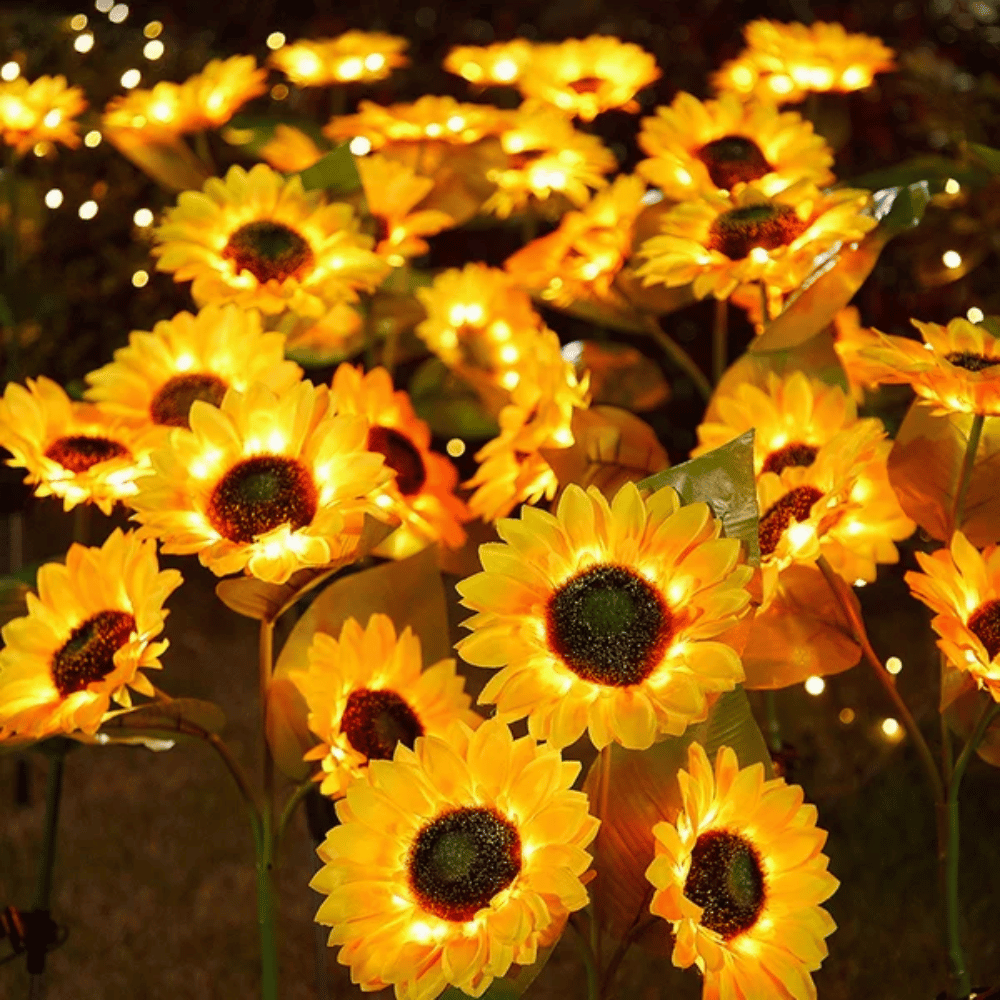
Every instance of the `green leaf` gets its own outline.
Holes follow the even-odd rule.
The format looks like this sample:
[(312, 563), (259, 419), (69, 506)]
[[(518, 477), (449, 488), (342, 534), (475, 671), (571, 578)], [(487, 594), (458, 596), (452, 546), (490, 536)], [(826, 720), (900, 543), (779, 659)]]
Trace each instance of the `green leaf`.
[(362, 183), (354, 158), (349, 149), (349, 143), (345, 143), (339, 145), (315, 164), (299, 174), (305, 190), (323, 190), (332, 195), (338, 196), (352, 193), (361, 189)]
[[(874, 191), (896, 187), (904, 187), (927, 180), (937, 190), (951, 177), (961, 184), (974, 187), (982, 187), (989, 179), (981, 168), (960, 163), (943, 156), (926, 155), (912, 158), (889, 167), (843, 181), (839, 186), (851, 188), (863, 188)], [(999, 159), (1000, 154), (992, 150)]]
[(277, 118), (269, 116), (251, 115), (239, 115), (234, 117), (222, 131), (222, 138), (228, 143), (253, 156), (258, 156), (261, 149), (273, 139), (278, 125), (284, 125), (297, 129), (304, 133), (322, 149), (329, 149), (329, 143), (325, 138), (320, 127), (314, 120), (305, 118)]
[(494, 437), (500, 432), (497, 423), (487, 410), (475, 389), (437, 358), (431, 358), (424, 362), (414, 374), (409, 386), (409, 391), (416, 414), (428, 423), (434, 434), (446, 437), (457, 436), (468, 439), (485, 439)]
[(178, 735), (198, 736), (197, 729), (212, 733), (218, 733), (224, 728), (226, 719), (221, 709), (212, 702), (188, 698), (178, 699), (158, 700), (133, 708), (119, 711), (103, 723), (95, 741), (99, 743), (131, 743), (140, 742), (152, 749), (167, 749), (162, 745), (165, 740), (172, 740)]
[(967, 147), (973, 158), (983, 165), (993, 174), (1000, 174), (1000, 150), (980, 144), (969, 143)]

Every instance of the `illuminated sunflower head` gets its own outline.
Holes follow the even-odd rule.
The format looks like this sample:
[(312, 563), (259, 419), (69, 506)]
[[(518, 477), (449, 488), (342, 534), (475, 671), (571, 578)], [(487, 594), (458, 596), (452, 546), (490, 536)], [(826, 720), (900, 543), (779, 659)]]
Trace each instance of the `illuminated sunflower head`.
[(464, 660), (479, 666), (502, 669), (485, 687), (479, 701), (497, 704), (499, 716), (508, 720), (527, 716), (530, 733), (560, 747), (573, 743), (586, 729), (597, 748), (615, 741), (635, 750), (649, 747), (659, 734), (681, 734), (689, 724), (706, 718), (710, 694), (733, 689), (744, 677), (740, 658), (730, 646), (713, 639), (735, 624), (748, 606), (751, 567), (740, 563), (740, 541), (720, 537), (721, 526), (704, 502), (681, 507), (676, 491), (666, 486), (645, 500), (630, 482), (620, 489), (610, 505), (596, 488), (566, 487), (555, 514), (523, 506), (520, 520), (500, 520), (496, 526), (502, 542), (479, 547), (485, 571), (457, 584), (465, 605), (478, 613), (465, 624), (473, 631), (456, 646)]
[(458, 46), (451, 49), (444, 60), (443, 69), (460, 76), (477, 87), (493, 85), (512, 85), (519, 81), (536, 47), (527, 39), (517, 38), (510, 41), (496, 43), (486, 46)]
[(418, 209), (419, 203), (427, 197), (435, 186), (433, 178), (418, 175), (406, 165), (377, 154), (356, 159), (357, 168), (362, 182), (369, 215), (373, 217), (377, 228), (375, 252), (393, 266), (401, 266), (407, 259), (428, 252), (429, 246), (423, 237), (430, 236), (455, 225), (454, 219), (445, 212), (432, 209)]
[(702, 746), (691, 743), (687, 771), (678, 771), (682, 809), (675, 822), (655, 825), (656, 857), (645, 873), (655, 890), (650, 911), (670, 922), (674, 936), (673, 964), (684, 969), (695, 964), (704, 977), (704, 997), (780, 997), (786, 1000), (814, 1000), (816, 992), (809, 973), (817, 970), (828, 953), (824, 940), (837, 926), (821, 905), (840, 885), (828, 871), (828, 858), (821, 853), (827, 834), (816, 827), (817, 809), (804, 803), (802, 789), (779, 778), (767, 780), (759, 762), (741, 770), (734, 751), (726, 746), (718, 751), (714, 771)]
[(519, 89), (525, 97), (541, 100), (567, 114), (589, 122), (602, 112), (614, 108), (633, 112), (638, 111), (638, 105), (632, 99), (639, 90), (659, 79), (661, 73), (653, 56), (635, 44), (624, 42), (615, 37), (594, 35), (582, 40), (568, 39), (560, 43), (535, 46), (518, 82)]
[(27, 469), (26, 482), (35, 484), (35, 495), (60, 497), (67, 511), (82, 502), (93, 502), (107, 515), (117, 500), (131, 500), (136, 490), (136, 479), (148, 470), (148, 442), (137, 437), (135, 431), (122, 420), (101, 412), (95, 406), (73, 402), (58, 384), (44, 377), (27, 379), (26, 386), (9, 383), (0, 402), (0, 444), (13, 454), (7, 464)]
[(77, 87), (68, 87), (64, 76), (43, 76), (30, 83), (22, 77), (6, 82), (0, 82), (0, 136), (5, 144), (14, 148), (18, 154), (22, 154), (39, 142), (59, 142), (73, 149), (79, 145), (78, 126), (74, 119), (87, 108), (83, 90)]
[(894, 69), (894, 53), (877, 38), (859, 33), (847, 33), (840, 23), (816, 22), (809, 26), (799, 23), (784, 24), (767, 20), (757, 20), (747, 24), (744, 29), (747, 47), (738, 58), (727, 63), (714, 75), (713, 84), (718, 91), (731, 91), (744, 98), (755, 96), (763, 101), (790, 103), (802, 101), (809, 92), (848, 92), (869, 87), (877, 73)]
[(825, 194), (808, 181), (798, 183), (768, 198), (755, 181), (735, 187), (728, 198), (684, 202), (667, 211), (660, 219), (660, 234), (644, 242), (638, 252), (647, 259), (638, 272), (646, 285), (658, 283), (671, 287), (690, 284), (699, 299), (711, 294), (720, 300), (728, 297), (741, 284), (755, 282), (787, 292), (798, 287), (814, 265), (815, 256), (842, 243), (859, 239), (877, 225), (875, 218), (862, 214), (869, 202), (869, 191), (842, 188)]
[(242, 105), (266, 91), (267, 69), (257, 67), (255, 58), (251, 56), (234, 56), (223, 60), (212, 60), (197, 74), (190, 77), (181, 84), (182, 99), (198, 122), (196, 127), (200, 129), (215, 128), (227, 122)]
[(981, 552), (974, 548), (961, 532), (956, 531), (952, 536), (949, 548), (942, 548), (929, 555), (916, 553), (922, 572), (907, 572), (905, 579), (914, 595), (936, 613), (931, 625), (939, 636), (938, 645), (955, 669), (971, 673), (980, 688), (986, 688), (994, 699), (1000, 701), (1000, 547), (991, 544)]
[(151, 89), (134, 89), (125, 94), (113, 97), (106, 106), (101, 125), (107, 130), (143, 130), (177, 135), (199, 130), (202, 126), (202, 120), (197, 108), (182, 85), (168, 81), (160, 81)]
[(448, 658), (424, 669), (420, 641), (408, 627), (397, 637), (391, 618), (375, 613), (364, 628), (353, 618), (347, 619), (338, 638), (317, 631), (309, 650), (309, 670), (289, 675), (307, 702), (309, 728), (321, 741), (304, 759), (321, 761), (321, 770), (314, 778), (321, 783), (321, 793), (339, 799), (352, 780), (362, 775), (370, 760), (391, 760), (397, 743), (412, 749), (417, 737), (427, 735), (444, 738), (453, 724), (459, 720), (474, 729), (481, 720), (470, 708), (471, 699), (464, 691), (464, 680), (455, 672), (455, 661)]
[(303, 87), (322, 86), (352, 82), (370, 82), (386, 79), (393, 69), (407, 65), (408, 59), (402, 52), (410, 45), (406, 39), (384, 33), (353, 30), (331, 39), (300, 40), (283, 46), (271, 55), (269, 63), (286, 74), (291, 82)]
[(559, 484), (557, 475), (543, 455), (536, 449), (526, 451), (519, 447), (513, 435), (502, 434), (487, 443), (475, 456), (479, 464), (475, 475), (465, 485), (476, 490), (469, 499), (469, 509), (473, 515), (489, 523), (505, 517), (520, 503), (536, 504), (543, 500), (550, 501), (555, 497)]
[(312, 166), (322, 158), (324, 153), (312, 138), (300, 129), (280, 123), (275, 126), (272, 138), (259, 149), (258, 156), (276, 170), (287, 174), (300, 172)]
[(128, 687), (151, 697), (155, 690), (141, 670), (161, 668), (159, 657), (167, 647), (167, 640), (153, 641), (162, 630), (167, 613), (162, 604), (183, 580), (176, 570), (159, 571), (154, 541), (139, 542), (134, 534), (116, 529), (100, 547), (70, 546), (65, 564), (49, 563), (38, 569), (37, 596), (28, 597), (29, 615), (11, 621), (2, 628), (3, 647), (0, 651), (0, 741), (15, 733), (37, 738), (80, 730), (93, 735), (111, 706), (112, 699), (124, 708), (132, 705)]
[(458, 723), (445, 740), (431, 735), (416, 738), (414, 751), (398, 745), (392, 761), (374, 760), (337, 805), (340, 824), (332, 829), (318, 852), (324, 865), (309, 884), (327, 898), (317, 911), (316, 922), (330, 926), (329, 945), (342, 945), (338, 961), (351, 966), (353, 980), (369, 991), (393, 985), (397, 999), (434, 1000), (449, 984), (478, 997), (514, 963), (528, 966), (562, 931), (569, 913), (584, 908), (589, 898), (581, 880), (592, 860), (586, 850), (598, 830), (584, 793), (571, 788), (580, 768), (576, 762), (564, 762), (558, 751), (527, 737), (514, 740), (504, 722), (489, 720), (474, 731)]
[(242, 571), (269, 582), (282, 583), (299, 568), (325, 565), (350, 553), (357, 543), (364, 514), (379, 510), (367, 496), (384, 485), (390, 476), (380, 454), (367, 450), (368, 422), (359, 416), (328, 416), (328, 391), (303, 381), (281, 396), (257, 382), (244, 393), (230, 388), (219, 407), (196, 400), (189, 410), (190, 429), (173, 428), (170, 445), (152, 452), (153, 474), (143, 479), (139, 493), (131, 501), (146, 534), (161, 538), (164, 553), (196, 554), (217, 576)]
[(321, 193), (304, 191), (298, 175), (287, 179), (262, 163), (247, 171), (237, 165), (230, 168), (224, 180), (210, 177), (201, 192), (181, 192), (176, 207), (166, 210), (163, 223), (154, 230), (157, 270), (173, 272), (176, 281), (193, 280), (192, 295), (197, 303), (228, 302), (274, 315), (288, 310), (317, 319), (334, 304), (356, 300), (356, 289), (373, 290), (385, 276), (389, 266), (369, 249), (372, 240), (362, 234), (352, 208), (344, 203), (326, 204)]
[(535, 202), (561, 196), (578, 207), (585, 205), (592, 190), (606, 185), (605, 175), (617, 167), (616, 157), (597, 137), (574, 129), (570, 120), (559, 111), (541, 105), (512, 112), (500, 139), (503, 150), (507, 155), (507, 165), (487, 170), (487, 179), (498, 187), (482, 207), (503, 219)]
[(597, 193), (580, 211), (565, 213), (556, 231), (532, 241), (505, 261), (505, 269), (523, 286), (540, 292), (542, 298), (558, 305), (567, 305), (581, 298), (615, 302), (618, 298), (611, 285), (631, 252), (634, 221), (644, 206), (645, 183), (634, 175), (621, 175), (607, 188)]
[(411, 554), (437, 539), (452, 548), (462, 546), (466, 536), (461, 524), (470, 517), (465, 505), (454, 493), (459, 480), (457, 471), (448, 458), (430, 450), (431, 436), (429, 426), (416, 416), (407, 393), (401, 390), (394, 391), (391, 375), (381, 366), (366, 374), (360, 369), (343, 363), (335, 372), (332, 385), (332, 404), (337, 413), (362, 415), (369, 423), (367, 443), (368, 450), (382, 454), (386, 464), (395, 474), (395, 478), (375, 501), (401, 521), (400, 526), (382, 547), (396, 558)]
[(232, 305), (208, 305), (194, 315), (184, 311), (155, 325), (152, 332), (135, 331), (130, 334), (129, 345), (114, 352), (114, 361), (87, 375), (87, 397), (106, 412), (140, 424), (153, 424), (163, 428), (188, 427), (188, 412), (194, 400), (204, 400), (218, 407), (230, 386), (244, 392), (254, 382), (261, 382), (280, 394), (301, 379), (302, 371), (295, 363), (284, 360), (284, 335), (263, 331), (259, 313)]
[(857, 355), (868, 367), (871, 378), (880, 383), (909, 384), (920, 398), (930, 405), (934, 414), (975, 413), (993, 416), (1000, 414), (1000, 340), (985, 327), (957, 317), (944, 326), (911, 320), (923, 337), (923, 343), (909, 338), (888, 336), (874, 330), (877, 339), (871, 346), (863, 347)]
[(878, 381), (876, 374), (871, 371), (871, 363), (861, 357), (861, 350), (877, 345), (879, 341), (878, 335), (870, 328), (862, 327), (859, 310), (855, 307), (850, 306), (838, 311), (834, 318), (834, 348), (845, 372), (851, 393), (856, 402), (863, 403), (865, 390), (874, 388)]
[(728, 93), (717, 100), (702, 102), (682, 91), (669, 107), (658, 107), (656, 117), (643, 119), (638, 145), (652, 158), (640, 162), (636, 168), (642, 176), (662, 189), (666, 197), (681, 201), (702, 193), (729, 192), (737, 183), (755, 181), (760, 191), (769, 197), (804, 179), (821, 186), (832, 182), (833, 153), (821, 136), (815, 135), (812, 124), (794, 112), (779, 112), (775, 105), (762, 103), (744, 104)]

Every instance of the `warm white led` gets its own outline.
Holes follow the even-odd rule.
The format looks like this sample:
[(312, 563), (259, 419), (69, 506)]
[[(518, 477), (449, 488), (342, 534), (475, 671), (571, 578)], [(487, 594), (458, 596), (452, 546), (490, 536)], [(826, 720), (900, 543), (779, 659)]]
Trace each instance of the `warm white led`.
[(154, 219), (153, 212), (147, 208), (139, 208), (134, 214), (133, 219), (137, 227), (147, 227), (151, 225)]
[(967, 319), (973, 323), (981, 323), (985, 317), (983, 310), (978, 307), (974, 306), (968, 309), (967, 314)]
[(56, 209), (63, 203), (64, 199), (62, 191), (57, 188), (52, 188), (44, 195), (44, 201), (47, 207), (51, 209)]
[(457, 458), (464, 454), (466, 450), (466, 446), (465, 442), (458, 438), (451, 438), (446, 445), (446, 452), (452, 457)]
[(357, 136), (350, 141), (349, 148), (350, 152), (356, 156), (364, 156), (371, 152), (372, 145), (369, 139), (363, 136)]
[(147, 284), (149, 280), (149, 275), (147, 271), (139, 269), (134, 273), (131, 280), (134, 287), (141, 288)]
[(896, 739), (901, 733), (901, 727), (899, 723), (896, 719), (890, 717), (884, 719), (881, 725), (882, 732), (888, 739)]
[(7, 61), (0, 69), (0, 78), (6, 82), (10, 82), (16, 79), (20, 74), (20, 67), (18, 63), (14, 61)]
[(885, 664), (887, 672), (894, 675), (899, 674), (903, 667), (902, 660), (898, 657), (893, 656), (888, 659)]
[(161, 21), (155, 20), (146, 24), (143, 31), (145, 37), (151, 39), (157, 38), (162, 33), (163, 25)]
[(96, 201), (92, 200), (88, 200), (79, 206), (78, 213), (79, 217), (84, 220), (89, 220), (94, 218), (98, 212), (98, 206)]
[(819, 696), (825, 689), (825, 683), (824, 678), (814, 675), (807, 678), (804, 684), (805, 689), (810, 695)]
[(945, 181), (944, 189), (947, 194), (954, 195), (958, 194), (960, 190), (960, 184), (955, 178), (949, 178)]
[(81, 31), (87, 26), (88, 20), (87, 15), (80, 13), (72, 17), (70, 21), (70, 28), (75, 31)]
[(73, 44), (74, 49), (78, 52), (83, 53), (89, 52), (94, 47), (94, 37), (92, 33), (88, 32), (84, 32), (77, 36)]
[(101, 13), (108, 13), (114, 5), (114, 0), (95, 0), (95, 8)]
[(84, 136), (84, 144), (89, 148), (95, 148), (102, 142), (102, 134), (97, 130), (91, 130)]
[(157, 60), (164, 55), (165, 47), (162, 41), (155, 39), (147, 42), (143, 48), (143, 54), (146, 59), (153, 61)]
[(954, 269), (961, 267), (962, 263), (962, 257), (956, 250), (947, 250), (942, 257), (942, 261), (947, 268)]
[(141, 80), (141, 72), (137, 69), (132, 68), (126, 71), (122, 74), (121, 81), (121, 85), (126, 89), (132, 89), (136, 87)]
[(272, 50), (277, 50), (284, 46), (286, 42), (286, 37), (281, 31), (275, 31), (268, 35), (266, 41), (267, 47)]
[(119, 24), (124, 22), (128, 16), (129, 12), (129, 7), (125, 4), (119, 3), (114, 5), (108, 13), (108, 17), (111, 22), (115, 24)]

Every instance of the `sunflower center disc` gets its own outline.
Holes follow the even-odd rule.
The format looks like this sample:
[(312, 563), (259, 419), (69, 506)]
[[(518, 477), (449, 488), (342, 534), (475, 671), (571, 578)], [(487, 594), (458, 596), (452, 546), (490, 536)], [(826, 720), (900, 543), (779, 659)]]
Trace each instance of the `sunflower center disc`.
[(419, 493), (427, 478), (426, 470), (420, 453), (407, 436), (391, 428), (375, 425), (370, 428), (367, 441), (368, 450), (383, 454), (387, 466), (396, 472), (396, 485), (403, 496), (411, 496)]
[(990, 600), (980, 606), (969, 618), (967, 624), (968, 629), (981, 641), (992, 661), (1000, 652), (1000, 600)]
[(578, 79), (569, 83), (567, 86), (577, 94), (592, 94), (597, 93), (603, 82), (600, 77), (592, 76)]
[(257, 456), (243, 460), (233, 466), (216, 485), (206, 509), (206, 517), (220, 535), (235, 543), (247, 543), (287, 522), (293, 531), (308, 525), (316, 514), (318, 503), (317, 489), (310, 473), (303, 464), (292, 458), (277, 456)]
[(53, 442), (45, 452), (45, 456), (75, 473), (81, 473), (100, 463), (116, 458), (131, 458), (131, 453), (124, 445), (104, 437), (81, 435), (74, 435), (60, 438)]
[(794, 442), (769, 454), (762, 468), (762, 472), (773, 472), (779, 475), (786, 467), (807, 467), (813, 464), (819, 449), (817, 447), (800, 442)]
[(89, 618), (71, 632), (70, 636), (54, 656), (51, 665), (52, 680), (61, 697), (65, 698), (72, 693), (83, 690), (91, 683), (100, 680), (114, 670), (114, 655), (128, 640), (136, 625), (134, 617), (129, 613), (117, 610), (105, 610)]
[(494, 896), (512, 883), (521, 870), (521, 846), (519, 833), (514, 825), (493, 809), (481, 807), (463, 807), (441, 815), (420, 830), (411, 848), (408, 865), (410, 887), (422, 908), (444, 920), (464, 922), (473, 918), (477, 911), (488, 905)]
[(968, 352), (952, 352), (944, 356), (946, 360), (956, 366), (971, 372), (979, 372), (1000, 365), (1000, 358), (981, 355)]
[(150, 404), (150, 414), (154, 423), (174, 427), (189, 427), (188, 416), (192, 403), (201, 400), (216, 406), (220, 405), (228, 387), (222, 379), (215, 375), (207, 373), (174, 375), (160, 387)]
[(349, 694), (340, 727), (353, 748), (370, 759), (390, 760), (398, 743), (412, 749), (416, 738), (425, 732), (419, 719), (404, 699), (394, 691), (378, 689), (358, 689)]
[(709, 831), (699, 836), (692, 850), (691, 865), (683, 890), (685, 896), (704, 909), (701, 924), (720, 934), (726, 941), (750, 929), (757, 921), (765, 901), (765, 880), (758, 853), (750, 842), (738, 834), (724, 831)]
[(722, 213), (711, 223), (708, 246), (733, 260), (743, 260), (756, 248), (772, 250), (789, 244), (807, 228), (807, 223), (802, 221), (790, 206), (773, 203), (741, 207)]
[(586, 681), (601, 685), (622, 687), (641, 683), (656, 668), (672, 634), (672, 614), (657, 591), (641, 577), (624, 566), (600, 565), (583, 572), (560, 587), (549, 599), (547, 611), (547, 636), (551, 648), (573, 672)]
[(247, 269), (261, 284), (275, 279), (280, 282), (292, 277), (300, 277), (313, 265), (314, 255), (307, 241), (290, 227), (272, 220), (259, 220), (243, 225), (233, 232), (221, 253), (222, 258), (234, 261), (236, 275)]
[(784, 532), (793, 521), (798, 522), (808, 519), (812, 507), (824, 494), (814, 486), (798, 486), (773, 504), (759, 520), (759, 538), (761, 555), (765, 557), (771, 555), (777, 547)]
[(747, 182), (758, 179), (771, 172), (772, 168), (764, 156), (759, 146), (749, 138), (737, 135), (728, 135), (704, 145), (695, 155), (705, 164), (712, 181), (720, 188), (730, 190), (737, 182)]

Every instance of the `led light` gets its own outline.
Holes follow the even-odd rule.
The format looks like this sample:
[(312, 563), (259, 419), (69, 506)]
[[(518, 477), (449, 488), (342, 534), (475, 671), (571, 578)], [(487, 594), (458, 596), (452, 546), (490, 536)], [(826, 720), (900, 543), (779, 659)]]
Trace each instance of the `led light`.
[(20, 74), (20, 67), (18, 63), (14, 61), (7, 61), (0, 69), (0, 78), (6, 82), (10, 82), (16, 79)]
[(794, 85), (791, 79), (784, 75), (774, 75), (769, 81), (770, 88), (777, 94), (787, 94), (792, 90)]
[(736, 66), (731, 73), (731, 78), (734, 85), (741, 90), (748, 90), (753, 86), (754, 80), (754, 73), (747, 66)]
[(470, 82), (477, 82), (483, 75), (483, 71), (476, 63), (470, 62), (466, 62), (460, 69), (460, 75)]
[(903, 667), (901, 659), (894, 656), (887, 659), (885, 666), (888, 673), (895, 675), (900, 673)]
[(973, 306), (968, 309), (967, 314), (967, 319), (973, 323), (981, 323), (985, 317), (984, 312), (979, 307)]
[(63, 203), (64, 197), (62, 191), (57, 188), (52, 188), (44, 195), (44, 201), (47, 207), (51, 209), (56, 209)]
[(824, 678), (814, 675), (807, 678), (804, 684), (805, 689), (810, 695), (817, 696), (821, 694), (825, 689), (825, 683)]
[(143, 32), (144, 36), (149, 39), (157, 38), (162, 33), (163, 27), (162, 21), (154, 20), (145, 25)]
[(147, 208), (141, 208), (134, 213), (134, 223), (139, 227), (147, 227), (152, 224), (154, 217), (153, 212)]
[(768, 262), (769, 258), (767, 250), (761, 247), (754, 247), (751, 250), (749, 255), (752, 262), (759, 264), (764, 264)]
[(78, 214), (81, 219), (89, 220), (95, 217), (98, 211), (98, 206), (96, 201), (92, 200), (88, 200), (81, 204), (78, 210)]
[(280, 83), (272, 87), (270, 94), (273, 100), (283, 100), (288, 97), (289, 91), (288, 87), (284, 84)]
[(286, 42), (286, 37), (281, 31), (275, 31), (268, 35), (265, 43), (268, 48), (272, 50), (277, 50), (284, 46)]
[(97, 130), (91, 130), (84, 136), (84, 144), (89, 148), (95, 148), (102, 142), (102, 134)]
[(87, 15), (81, 13), (73, 16), (69, 22), (71, 30), (80, 31), (87, 27), (88, 19)]
[(73, 44), (74, 49), (78, 52), (83, 53), (89, 52), (94, 46), (94, 35), (88, 31), (77, 36)]
[(494, 65), (492, 76), (497, 80), (504, 82), (508, 82), (514, 80), (518, 74), (518, 69), (517, 65), (513, 60), (507, 59), (501, 59)]
[(52, 109), (44, 116), (43, 121), (44, 126), (51, 129), (57, 127), (62, 120), (62, 112), (58, 109)]
[(881, 724), (881, 729), (884, 735), (890, 739), (897, 739), (901, 734), (901, 727), (898, 721), (894, 718), (888, 717), (883, 720)]
[(125, 21), (129, 13), (129, 7), (125, 4), (118, 3), (114, 5), (108, 13), (108, 17), (111, 22), (115, 24), (119, 24)]
[(51, 143), (43, 141), (35, 144), (33, 148), (33, 152), (36, 157), (41, 158), (47, 155), (53, 149)]
[(376, 72), (380, 70), (384, 67), (386, 61), (385, 56), (379, 53), (371, 53), (364, 60), (364, 68), (371, 72)]
[(838, 717), (841, 723), (845, 725), (849, 725), (854, 721), (856, 716), (854, 710), (848, 707), (841, 710)]
[(147, 285), (149, 280), (149, 275), (147, 271), (139, 269), (133, 274), (131, 280), (134, 287), (141, 288)]
[(95, 0), (95, 8), (102, 13), (108, 13), (114, 5), (114, 0)]
[(867, 585), (867, 581), (863, 579), (859, 578), (854, 581), (854, 587), (863, 587)]
[(944, 253), (942, 257), (942, 261), (947, 268), (954, 269), (961, 267), (962, 263), (962, 257), (956, 250), (949, 250)]
[(144, 46), (142, 51), (145, 58), (151, 61), (159, 60), (164, 53), (165, 47), (162, 41), (155, 39), (147, 42)]
[(364, 156), (371, 152), (372, 145), (369, 139), (363, 136), (356, 136), (349, 142), (349, 151), (356, 156)]
[(867, 77), (863, 67), (853, 66), (845, 70), (842, 74), (841, 79), (844, 85), (853, 89), (861, 88), (865, 85)]
[(347, 80), (354, 80), (361, 76), (365, 65), (359, 57), (350, 57), (342, 62), (336, 69), (336, 74), (340, 79)]
[(793, 551), (797, 551), (811, 542), (815, 536), (815, 532), (814, 528), (811, 524), (795, 522), (787, 529), (787, 534), (788, 540)]
[(446, 450), (449, 456), (456, 458), (462, 456), (466, 450), (466, 446), (465, 442), (458, 438), (451, 438), (446, 445)]
[(959, 182), (953, 178), (948, 178), (945, 183), (944, 188), (945, 192), (950, 195), (955, 195), (959, 193), (961, 187)]
[(133, 68), (126, 71), (121, 75), (121, 85), (126, 89), (132, 89), (136, 87), (141, 80), (141, 72), (137, 69)]

